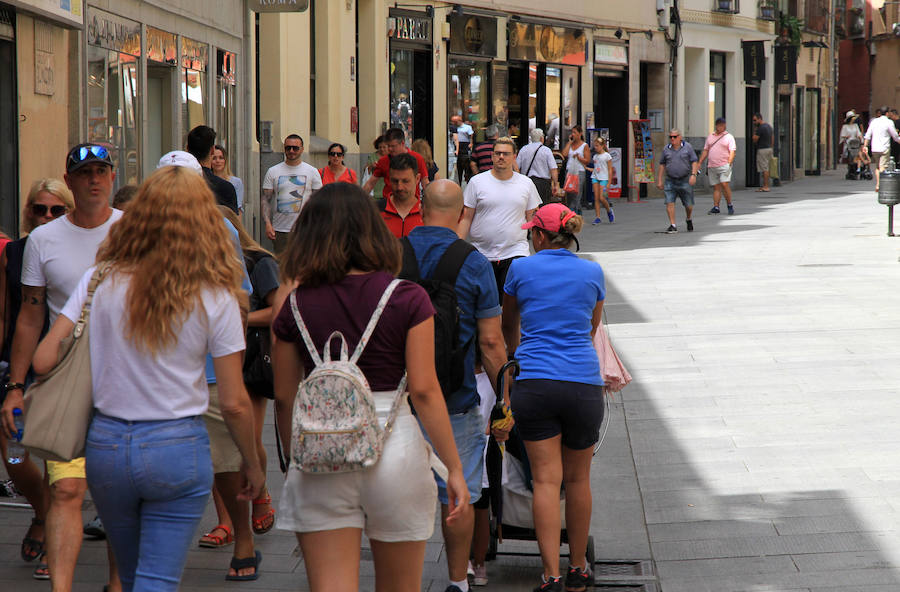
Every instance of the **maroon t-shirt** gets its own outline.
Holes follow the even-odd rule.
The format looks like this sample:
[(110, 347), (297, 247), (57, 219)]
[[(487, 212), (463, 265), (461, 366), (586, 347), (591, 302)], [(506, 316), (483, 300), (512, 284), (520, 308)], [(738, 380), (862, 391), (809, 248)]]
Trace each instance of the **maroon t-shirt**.
[[(347, 341), (348, 353), (352, 354), (384, 291), (394, 278), (388, 272), (375, 272), (346, 276), (337, 283), (310, 288), (301, 286), (297, 289), (299, 310), (315, 345), (320, 354), (329, 335), (334, 331), (340, 331)], [(415, 283), (403, 281), (394, 291), (358, 363), (374, 391), (390, 391), (396, 389), (406, 367), (405, 357), (406, 339), (409, 329), (432, 317), (435, 311), (425, 290)], [(307, 376), (312, 370), (314, 365), (300, 334), (291, 310), (290, 300), (286, 300), (273, 323), (274, 334), (283, 341), (296, 343), (303, 359)], [(332, 344), (332, 359), (338, 359), (341, 352), (336, 339)]]

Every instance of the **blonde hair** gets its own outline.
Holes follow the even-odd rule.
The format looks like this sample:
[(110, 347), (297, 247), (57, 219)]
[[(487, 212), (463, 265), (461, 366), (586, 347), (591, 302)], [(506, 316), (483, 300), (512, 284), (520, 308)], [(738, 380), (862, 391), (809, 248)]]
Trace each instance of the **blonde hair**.
[(223, 174), (225, 179), (230, 181), (230, 179), (233, 175), (233, 174), (230, 168), (230, 163), (227, 150), (223, 146), (219, 145), (214, 145), (214, 150), (218, 150), (222, 152), (223, 157), (225, 164), (222, 174)]
[(73, 195), (65, 183), (59, 179), (51, 178), (43, 178), (34, 182), (31, 187), (25, 201), (22, 214), (21, 229), (24, 234), (28, 234), (38, 225), (31, 212), (31, 207), (34, 203), (39, 193), (46, 192), (53, 195), (66, 205), (69, 210), (73, 210), (75, 206)]
[(515, 142), (511, 137), (507, 136), (503, 136), (494, 141), (494, 146), (501, 144), (509, 145), (512, 149), (514, 154), (517, 152), (517, 146)]
[(217, 206), (223, 215), (235, 228), (238, 234), (241, 248), (244, 253), (253, 252), (257, 252), (266, 254), (275, 258), (275, 255), (260, 245), (245, 229), (240, 218), (233, 210), (226, 206), (222, 205)]
[(597, 136), (593, 141), (594, 142), (599, 143), (605, 152), (608, 151), (606, 139), (601, 136)]
[(426, 163), (429, 167), (434, 163), (432, 150), (426, 139), (419, 139), (412, 141), (411, 149), (421, 155)]
[(113, 225), (97, 256), (98, 265), (110, 264), (112, 273), (121, 272), (130, 276), (126, 307), (125, 336), (139, 349), (154, 355), (163, 349), (177, 343), (179, 329), (198, 303), (204, 289), (223, 289), (237, 297), (241, 296), (241, 266), (221, 215), (203, 176), (185, 167), (168, 166), (159, 169), (146, 179), (119, 222)]

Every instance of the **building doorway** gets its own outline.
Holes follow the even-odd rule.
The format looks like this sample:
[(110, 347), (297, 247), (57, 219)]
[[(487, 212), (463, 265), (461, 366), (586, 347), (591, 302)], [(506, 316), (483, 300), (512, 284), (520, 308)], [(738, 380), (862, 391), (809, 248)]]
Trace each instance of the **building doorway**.
[(792, 147), (791, 130), (791, 94), (783, 94), (777, 96), (775, 119), (775, 132), (776, 138), (775, 153), (778, 157), (779, 174), (778, 178), (782, 181), (789, 180), (793, 178), (791, 151)]
[(752, 141), (752, 137), (755, 133), (755, 127), (752, 121), (753, 115), (760, 111), (760, 87), (747, 86), (745, 96), (745, 129), (747, 130), (746, 137), (747, 146), (745, 151), (746, 155), (746, 159), (745, 163), (746, 169), (745, 182), (747, 187), (756, 187), (760, 186), (759, 177), (756, 167), (756, 156), (757, 148), (756, 144)]
[(432, 115), (433, 111), (432, 96), (432, 52), (416, 49), (392, 46), (391, 52), (390, 117), (391, 127), (398, 127), (404, 130), (408, 146), (415, 139), (424, 138), (433, 146)]
[(148, 113), (148, 124), (146, 128), (146, 149), (144, 153), (144, 171), (151, 171), (155, 169), (160, 157), (178, 145), (172, 136), (175, 125), (172, 115), (173, 93), (173, 75), (176, 69), (168, 64), (161, 64), (148, 62), (147, 73), (147, 88), (146, 97)]
[(15, 42), (0, 38), (0, 164), (5, 172), (0, 177), (0, 228), (11, 236), (17, 236), (18, 220), (18, 143), (18, 120), (16, 59)]
[[(619, 148), (622, 160), (620, 169), (623, 175), (628, 169), (628, 137), (627, 133), (628, 105), (628, 90), (627, 77), (623, 72), (614, 76), (610, 75), (595, 76), (594, 80), (595, 120), (595, 127), (599, 129), (608, 129), (609, 133), (608, 142), (609, 149)], [(619, 179), (621, 185), (622, 197), (628, 197), (628, 185), (623, 179)]]

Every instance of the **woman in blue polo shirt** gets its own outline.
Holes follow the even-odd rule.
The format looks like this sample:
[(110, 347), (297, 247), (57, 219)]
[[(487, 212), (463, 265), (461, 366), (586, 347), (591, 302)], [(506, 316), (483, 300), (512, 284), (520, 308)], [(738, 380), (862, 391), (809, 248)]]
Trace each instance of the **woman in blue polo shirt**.
[[(512, 261), (504, 288), (504, 333), (509, 351), (519, 360), (521, 371), (512, 391), (512, 410), (520, 434), (525, 443), (533, 475), (534, 494), (533, 505), (534, 522), (544, 567), (543, 580), (535, 592), (582, 591), (592, 580), (591, 567), (585, 562), (592, 503), (589, 477), (593, 446), (597, 441), (603, 416), (602, 381), (598, 357), (591, 338), (600, 322), (605, 291), (603, 271), (597, 263), (581, 259), (569, 250), (583, 224), (582, 218), (560, 203), (542, 206), (522, 228), (531, 228), (535, 255)], [(561, 524), (559, 494), (564, 481), (566, 494), (566, 527), (571, 558), (565, 580), (560, 575), (559, 554)]]

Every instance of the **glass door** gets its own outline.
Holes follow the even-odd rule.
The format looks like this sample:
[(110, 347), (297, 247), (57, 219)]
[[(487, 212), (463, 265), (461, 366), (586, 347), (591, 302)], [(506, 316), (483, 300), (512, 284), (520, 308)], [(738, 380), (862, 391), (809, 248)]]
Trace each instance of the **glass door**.
[(545, 143), (554, 150), (558, 150), (566, 142), (561, 140), (561, 117), (563, 116), (561, 99), (563, 83), (562, 78), (562, 67), (545, 66), (545, 75), (544, 88), (546, 121), (544, 126), (545, 132)]
[(820, 175), (820, 117), (821, 97), (819, 88), (807, 89), (805, 95), (805, 135), (806, 141), (804, 170), (807, 175)]
[(413, 115), (411, 96), (414, 84), (413, 50), (393, 48), (391, 52), (390, 69), (390, 127), (399, 127), (405, 131), (407, 146), (414, 140)]

